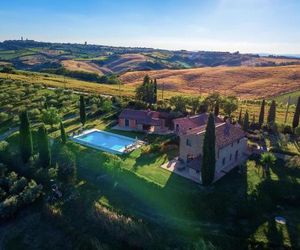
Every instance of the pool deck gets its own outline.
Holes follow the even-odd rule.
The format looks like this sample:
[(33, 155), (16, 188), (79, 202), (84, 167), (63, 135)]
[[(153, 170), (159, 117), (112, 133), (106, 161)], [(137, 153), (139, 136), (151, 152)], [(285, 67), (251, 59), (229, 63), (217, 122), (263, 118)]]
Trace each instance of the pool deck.
[[(96, 149), (107, 152), (115, 154), (124, 154), (129, 153), (140, 147), (146, 143), (143, 141), (117, 134), (110, 132), (105, 131), (96, 129), (90, 129), (88, 130), (82, 131), (82, 132), (76, 135), (72, 136), (71, 137), (72, 140), (77, 143), (82, 145)], [(123, 152), (104, 147), (100, 146), (80, 140), (80, 137), (87, 135), (94, 132), (98, 132), (111, 135), (117, 137), (122, 138), (127, 140), (129, 139), (135, 142), (127, 146), (125, 146), (125, 148)]]

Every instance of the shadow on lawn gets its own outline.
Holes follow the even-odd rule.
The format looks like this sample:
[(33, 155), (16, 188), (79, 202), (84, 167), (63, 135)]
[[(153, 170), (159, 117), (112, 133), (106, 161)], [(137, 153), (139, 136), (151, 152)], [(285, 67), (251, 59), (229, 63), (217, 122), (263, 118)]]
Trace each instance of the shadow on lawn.
[[(256, 222), (256, 226), (252, 227), (252, 232), (249, 234), (250, 238), (262, 224), (266, 223), (267, 225), (264, 231), (267, 242), (261, 242), (249, 241), (254, 246), (258, 246), (270, 249), (289, 248), (296, 249), (300, 247), (300, 243), (299, 232), (297, 232), (297, 218), (293, 218), (289, 215), (289, 211), (297, 211), (300, 204), (300, 186), (296, 179), (299, 175), (300, 169), (291, 169), (287, 168), (286, 163), (282, 160), (278, 159), (275, 165), (271, 167), (272, 174), (267, 175), (266, 179), (261, 179), (260, 183), (255, 188), (248, 196), (248, 200), (253, 200), (258, 218), (255, 218)], [(284, 216), (287, 220), (287, 225), (278, 225), (275, 221), (275, 216)], [(284, 239), (283, 230), (286, 227), (287, 235)], [(275, 181), (273, 178), (275, 174)]]
[[(299, 186), (291, 176), (298, 176), (299, 172), (283, 168), (282, 163), (278, 162), (271, 170), (278, 175), (281, 180), (275, 181), (270, 177), (262, 180), (254, 168), (240, 173), (235, 169), (211, 187), (205, 188), (174, 174), (170, 175), (164, 187), (137, 176), (133, 172), (126, 170), (108, 169), (104, 167), (102, 153), (88, 149), (77, 152), (78, 172), (80, 177), (88, 182), (92, 187), (91, 191), (86, 194), (90, 198), (90, 207), (95, 200), (105, 197), (111, 207), (123, 214), (143, 220), (148, 223), (153, 230), (166, 237), (165, 242), (175, 247), (181, 246), (188, 242), (194, 242), (198, 240), (210, 242), (215, 246), (224, 249), (230, 249), (234, 246), (239, 246), (240, 250), (249, 246), (265, 248), (283, 247), (283, 239), (277, 236), (283, 235), (274, 224), (274, 217), (281, 213), (275, 206), (280, 205), (285, 206), (286, 202), (284, 198), (286, 193), (294, 192), (295, 188), (299, 190)], [(292, 222), (287, 224), (291, 246), (295, 248), (299, 247), (299, 237), (295, 231), (295, 226)], [(258, 228), (266, 222), (265, 235), (269, 243), (258, 242), (254, 235)], [(137, 168), (142, 165), (149, 164), (149, 155), (138, 157), (135, 164)], [(151, 161), (157, 159), (153, 157)], [(259, 159), (255, 159), (257, 163)]]

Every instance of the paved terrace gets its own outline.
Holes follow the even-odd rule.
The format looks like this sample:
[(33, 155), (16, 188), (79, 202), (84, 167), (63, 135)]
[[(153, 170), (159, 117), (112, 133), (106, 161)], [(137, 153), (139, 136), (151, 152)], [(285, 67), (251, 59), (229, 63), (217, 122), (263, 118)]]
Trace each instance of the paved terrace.
[[(199, 184), (201, 184), (200, 177), (200, 173), (198, 177), (190, 175), (188, 167), (183, 163), (178, 160), (178, 156), (172, 160), (162, 165), (161, 168), (165, 169), (171, 172), (179, 175), (185, 178), (193, 181)], [(220, 179), (233, 169), (247, 160), (249, 156), (249, 154), (245, 154), (241, 160), (235, 164), (233, 164), (229, 165), (222, 169), (222, 171), (216, 173), (215, 177), (214, 182), (218, 181)]]

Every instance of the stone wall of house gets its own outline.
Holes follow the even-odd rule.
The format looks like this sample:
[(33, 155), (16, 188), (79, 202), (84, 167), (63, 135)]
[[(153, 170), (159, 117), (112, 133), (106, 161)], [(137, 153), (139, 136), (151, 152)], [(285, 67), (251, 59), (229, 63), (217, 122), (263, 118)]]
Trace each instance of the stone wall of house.
[(246, 137), (241, 139), (217, 151), (216, 152), (216, 159), (217, 157), (216, 166), (216, 171), (218, 172), (225, 168), (229, 166), (239, 165), (247, 152), (247, 141)]
[(118, 122), (120, 127), (125, 127), (125, 119), (121, 118), (120, 117)]
[[(243, 138), (221, 149), (220, 150), (216, 149), (216, 171), (220, 171), (224, 168), (230, 165), (234, 165), (234, 164), (238, 165), (243, 158), (247, 150), (247, 138)], [(197, 157), (202, 154), (203, 148), (204, 133), (201, 134), (183, 135), (180, 136), (180, 149), (179, 156), (186, 164), (188, 156), (192, 156)]]
[(183, 135), (180, 136), (180, 149), (179, 156), (186, 164), (187, 160), (187, 156), (189, 155), (194, 157), (195, 158), (202, 154), (203, 141), (204, 137), (204, 132), (203, 134), (199, 134)]

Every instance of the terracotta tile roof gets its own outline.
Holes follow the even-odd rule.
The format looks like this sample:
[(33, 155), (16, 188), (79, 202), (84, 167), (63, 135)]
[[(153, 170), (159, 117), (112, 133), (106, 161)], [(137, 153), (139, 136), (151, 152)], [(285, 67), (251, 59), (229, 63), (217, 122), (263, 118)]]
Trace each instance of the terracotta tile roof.
[(148, 110), (138, 110), (128, 109), (124, 109), (119, 116), (119, 118), (124, 119), (136, 120), (138, 124), (153, 125), (157, 126), (160, 125), (161, 121), (160, 120), (161, 115), (160, 112)]
[[(218, 149), (222, 148), (236, 141), (245, 137), (245, 133), (238, 125), (234, 125), (227, 122), (222, 122), (224, 123), (218, 123), (217, 122), (215, 131), (216, 135), (216, 145)], [(205, 125), (186, 131), (185, 135), (197, 134), (201, 134), (205, 132), (206, 126), (206, 125)]]
[(239, 126), (226, 123), (225, 123), (218, 127), (216, 127), (216, 144), (219, 149), (224, 147), (236, 141), (245, 137), (245, 133)]
[[(181, 118), (174, 119), (173, 123), (179, 126), (179, 132), (184, 133), (189, 130), (192, 129), (202, 126), (206, 125), (208, 119), (208, 115), (207, 113), (203, 113), (198, 115), (185, 117)], [(218, 123), (223, 122), (223, 120), (221, 118), (217, 117), (215, 117), (215, 122)]]

